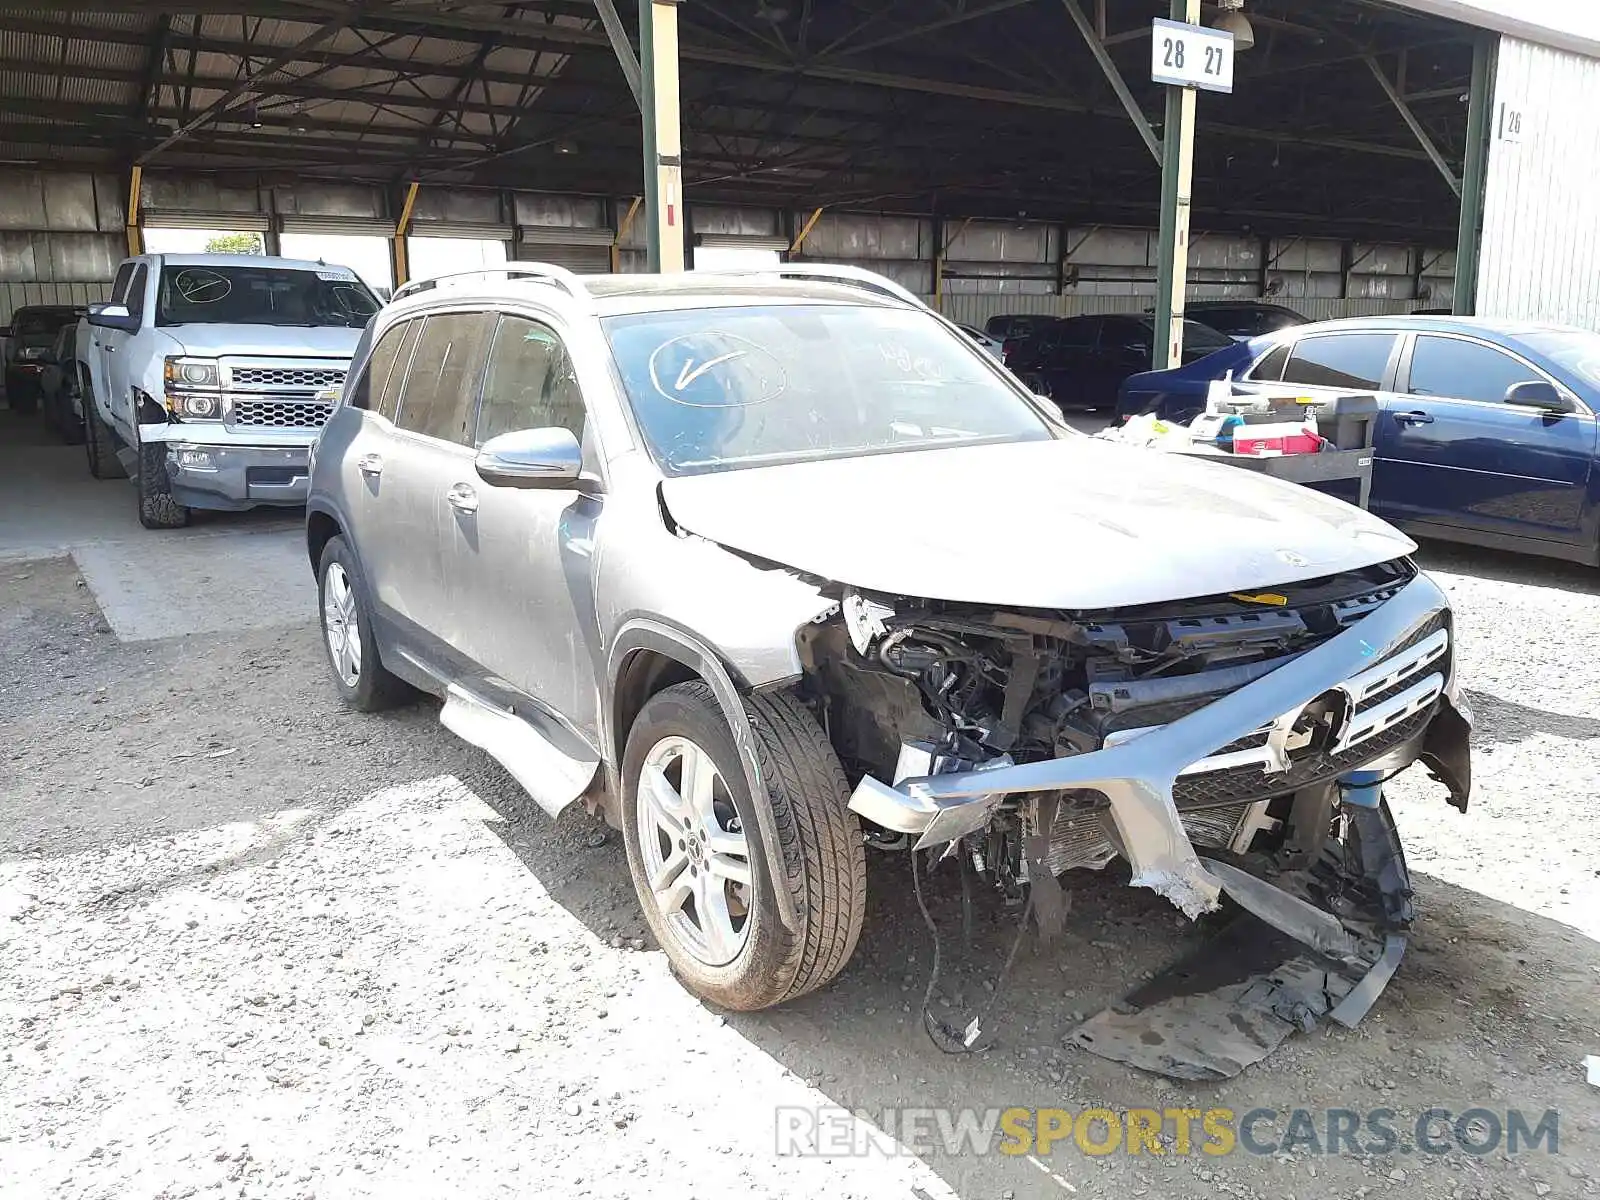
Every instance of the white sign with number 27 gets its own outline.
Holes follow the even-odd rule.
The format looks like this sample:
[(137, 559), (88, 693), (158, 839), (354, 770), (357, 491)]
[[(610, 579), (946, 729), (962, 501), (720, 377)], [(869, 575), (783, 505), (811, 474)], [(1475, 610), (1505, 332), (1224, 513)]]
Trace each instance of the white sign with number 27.
[(1151, 76), (1154, 82), (1228, 93), (1233, 91), (1235, 46), (1233, 33), (1162, 19), (1153, 21), (1153, 38)]

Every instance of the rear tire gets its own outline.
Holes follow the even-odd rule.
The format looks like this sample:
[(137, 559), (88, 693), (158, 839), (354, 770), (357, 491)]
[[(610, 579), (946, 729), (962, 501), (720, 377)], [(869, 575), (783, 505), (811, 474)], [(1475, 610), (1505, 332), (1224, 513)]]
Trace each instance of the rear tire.
[(137, 448), (137, 475), (138, 511), (141, 525), (148, 529), (173, 529), (188, 526), (190, 518), (190, 509), (176, 501), (171, 494), (171, 483), (166, 464), (167, 448), (163, 442), (147, 445), (140, 443)]
[(99, 417), (91, 387), (85, 379), (81, 402), (84, 415), (84, 441), (89, 472), (96, 479), (114, 479), (126, 477), (126, 473), (115, 453), (112, 431)]
[[(859, 823), (848, 810), (848, 787), (836, 754), (810, 712), (788, 695), (747, 696), (743, 702), (753, 730), (765, 795), (751, 798), (731, 729), (709, 685), (697, 680), (667, 688), (647, 701), (629, 735), (622, 770), (623, 829), (631, 874), (648, 923), (679, 978), (691, 991), (723, 1007), (748, 1012), (788, 1001), (830, 982), (848, 962), (858, 941), (865, 909), (865, 858)], [(694, 864), (717, 884), (701, 884), (702, 890), (727, 887), (709, 907), (741, 910), (733, 956), (707, 954), (686, 931), (685, 921), (700, 925), (698, 900), (692, 917), (683, 902), (671, 913), (651, 880), (665, 892), (684, 882)], [(676, 789), (693, 790), (683, 775), (644, 777), (647, 763), (669, 761), (674, 747), (693, 747), (715, 767), (714, 829)], [(711, 862), (726, 855), (706, 855), (731, 837), (744, 843), (745, 884), (721, 882), (728, 868)], [(688, 814), (682, 842), (662, 819), (656, 791), (662, 778)], [(783, 874), (775, 880), (770, 873), (757, 804), (767, 809), (779, 843), (773, 850)], [(777, 896), (779, 887), (787, 892), (799, 921), (793, 932), (782, 923)], [(684, 860), (680, 873), (672, 875), (668, 859)]]
[(318, 567), (318, 592), (320, 621), (329, 660), (341, 696), (348, 705), (362, 712), (375, 712), (394, 707), (411, 697), (411, 688), (383, 667), (375, 639), (372, 611), (364, 581), (352, 553), (342, 536), (334, 536), (325, 544)]

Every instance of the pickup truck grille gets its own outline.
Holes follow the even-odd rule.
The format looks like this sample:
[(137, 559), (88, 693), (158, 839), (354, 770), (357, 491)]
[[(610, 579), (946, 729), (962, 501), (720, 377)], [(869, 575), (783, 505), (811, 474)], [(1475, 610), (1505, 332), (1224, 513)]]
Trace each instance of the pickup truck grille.
[(340, 368), (237, 366), (231, 370), (232, 386), (236, 388), (263, 389), (319, 389), (338, 386), (343, 383), (347, 371)]
[(330, 417), (333, 406), (326, 402), (272, 398), (257, 400), (233, 400), (227, 415), (227, 424), (234, 428), (320, 429)]

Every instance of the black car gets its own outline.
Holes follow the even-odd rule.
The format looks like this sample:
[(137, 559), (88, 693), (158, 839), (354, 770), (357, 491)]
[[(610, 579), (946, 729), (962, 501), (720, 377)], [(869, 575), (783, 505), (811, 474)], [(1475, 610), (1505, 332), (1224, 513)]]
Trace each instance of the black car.
[[(1154, 342), (1153, 317), (1138, 314), (1089, 315), (1057, 321), (1031, 337), (1006, 345), (1006, 366), (1035, 392), (1048, 397), (1063, 409), (1109, 409), (1115, 406), (1121, 383), (1130, 376), (1149, 369)], [(1192, 320), (1185, 322), (1183, 362), (1191, 362), (1232, 345), (1230, 338)]]
[(14, 310), (10, 325), (0, 328), (0, 338), (6, 339), (4, 355), (4, 387), (10, 408), (20, 413), (32, 413), (38, 406), (40, 380), (53, 344), (63, 326), (77, 323), (86, 310), (67, 306), (26, 306)]
[(79, 396), (79, 374), (76, 361), (77, 323), (62, 326), (44, 361), (44, 368), (39, 377), (40, 408), (44, 422), (67, 444), (77, 444), (83, 441), (84, 429)]
[(1237, 341), (1308, 323), (1308, 318), (1289, 308), (1279, 305), (1254, 301), (1224, 301), (1195, 301), (1187, 304), (1185, 314), (1188, 319), (1202, 324)]
[(983, 331), (987, 336), (1003, 343), (1028, 337), (1046, 326), (1059, 322), (1062, 318), (1043, 314), (1011, 314), (994, 316), (988, 319)]

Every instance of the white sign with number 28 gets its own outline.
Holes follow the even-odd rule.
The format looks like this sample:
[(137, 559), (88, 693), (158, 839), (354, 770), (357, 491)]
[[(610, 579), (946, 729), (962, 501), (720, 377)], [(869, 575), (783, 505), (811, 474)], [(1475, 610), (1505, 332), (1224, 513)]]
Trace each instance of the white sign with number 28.
[(1162, 19), (1153, 21), (1153, 36), (1151, 76), (1154, 82), (1228, 93), (1233, 91), (1235, 46), (1233, 33)]

